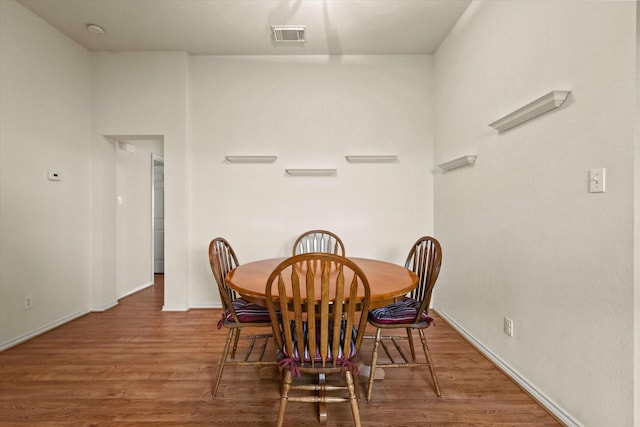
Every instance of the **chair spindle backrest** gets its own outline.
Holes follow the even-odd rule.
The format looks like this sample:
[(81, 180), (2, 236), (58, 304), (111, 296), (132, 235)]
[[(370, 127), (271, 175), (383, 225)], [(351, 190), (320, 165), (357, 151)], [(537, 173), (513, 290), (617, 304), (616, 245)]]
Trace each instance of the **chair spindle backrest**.
[(344, 245), (340, 238), (335, 234), (329, 231), (323, 230), (312, 230), (304, 233), (298, 237), (293, 246), (293, 255), (315, 252), (331, 253), (343, 256), (345, 255), (345, 250)]
[(217, 284), (220, 295), (222, 305), (224, 310), (230, 311), (235, 321), (239, 321), (231, 303), (236, 300), (238, 296), (235, 291), (229, 288), (226, 283), (226, 277), (228, 273), (239, 265), (237, 257), (229, 242), (223, 238), (219, 237), (211, 241), (209, 247), (209, 257), (211, 269)]
[(433, 289), (437, 280), (440, 270), (442, 259), (442, 253), (441, 246), (437, 239), (429, 236), (425, 236), (420, 238), (415, 242), (410, 251), (404, 266), (418, 275), (418, 286), (411, 292), (410, 296), (414, 299), (421, 302), (420, 308), (417, 312), (416, 322), (423, 311), (429, 308)]
[[(345, 356), (351, 353), (352, 339), (357, 353), (363, 338), (366, 325), (366, 316), (358, 316), (361, 309), (365, 314), (368, 310), (370, 298), (369, 283), (364, 273), (352, 260), (334, 254), (311, 253), (294, 256), (285, 260), (275, 268), (267, 281), (265, 290), (266, 304), (270, 314), (278, 347), (284, 349), (289, 358), (296, 353), (302, 359), (305, 352), (305, 335), (320, 337), (317, 341), (313, 339), (308, 340), (308, 355), (319, 355), (319, 360), (311, 357), (310, 366), (340, 366)], [(295, 328), (286, 327), (293, 322)]]

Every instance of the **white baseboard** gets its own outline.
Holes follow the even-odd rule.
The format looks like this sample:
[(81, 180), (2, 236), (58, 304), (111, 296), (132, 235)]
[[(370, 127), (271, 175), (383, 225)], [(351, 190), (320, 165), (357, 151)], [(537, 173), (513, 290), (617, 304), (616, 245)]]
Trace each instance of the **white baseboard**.
[(493, 363), (508, 376), (536, 400), (539, 404), (543, 406), (557, 418), (561, 422), (570, 427), (580, 427), (581, 425), (572, 417), (541, 392), (540, 392), (523, 377), (514, 370), (506, 363), (494, 354), (454, 320), (441, 310), (434, 307), (434, 311), (455, 329), (459, 333), (473, 346)]
[(17, 337), (6, 342), (0, 344), (0, 352), (10, 348), (35, 337), (68, 322), (83, 316), (89, 313), (89, 310), (84, 310), (62, 318), (56, 321), (30, 332), (27, 334)]
[(188, 307), (184, 307), (172, 306), (174, 307), (164, 305), (162, 308), (162, 311), (165, 312), (185, 312), (189, 310), (189, 308)]
[(222, 307), (221, 303), (213, 303), (209, 304), (190, 304), (189, 309), (221, 309)]
[(119, 304), (119, 299), (121, 299), (136, 293), (149, 287), (154, 285), (154, 282), (147, 282), (134, 289), (133, 289), (122, 295), (118, 296), (118, 299), (110, 302), (99, 307), (92, 308), (92, 312), (102, 312), (114, 307)]
[[(50, 330), (91, 312), (103, 312), (119, 304), (117, 299), (99, 307), (95, 307), (90, 310), (81, 311), (65, 317), (54, 322), (23, 335), (10, 340), (4, 343), (0, 343), (0, 352), (26, 341)], [(223, 306), (219, 303), (210, 304), (192, 305), (189, 307), (171, 307), (163, 306), (162, 311), (179, 311), (184, 312), (190, 309), (219, 309)], [(154, 282), (149, 282), (138, 287), (119, 297), (119, 299), (128, 296), (154, 285)]]
[(124, 298), (138, 292), (147, 288), (154, 285), (154, 284), (153, 280), (152, 282), (148, 282), (143, 284), (136, 288), (129, 291), (122, 295), (118, 296), (118, 299)]
[(103, 312), (109, 309), (118, 305), (118, 300), (115, 300), (99, 307), (95, 307), (90, 310), (93, 312)]

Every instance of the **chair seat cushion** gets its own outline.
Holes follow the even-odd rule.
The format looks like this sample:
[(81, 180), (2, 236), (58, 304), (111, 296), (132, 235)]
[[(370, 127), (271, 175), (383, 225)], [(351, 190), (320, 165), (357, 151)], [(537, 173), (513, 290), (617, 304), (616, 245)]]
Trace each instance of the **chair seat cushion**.
[[(381, 324), (396, 324), (413, 323), (416, 318), (417, 311), (420, 307), (420, 302), (412, 298), (405, 297), (400, 301), (380, 308), (374, 309), (369, 311), (369, 320)], [(430, 324), (433, 319), (428, 316), (426, 310), (420, 316), (419, 322), (426, 322)]]
[[(346, 321), (342, 321), (340, 336), (340, 345), (336, 361), (349, 361), (356, 353), (355, 341), (357, 334), (357, 329), (353, 326), (351, 336), (351, 344), (349, 348), (349, 354), (345, 356), (343, 352), (345, 336)], [(285, 347), (282, 353), (288, 358), (296, 362), (300, 362), (301, 360), (298, 349), (296, 334), (296, 327), (294, 321), (290, 321), (290, 328), (293, 339), (294, 355), (289, 355)], [(312, 359), (309, 348), (308, 322), (303, 322), (304, 351), (303, 362), (311, 362)], [(320, 327), (318, 323), (316, 326), (316, 335), (315, 339), (316, 345), (316, 350), (312, 360), (317, 362), (322, 360), (320, 353)], [(333, 338), (333, 327), (329, 328), (329, 340), (327, 361), (332, 362), (334, 356), (331, 350)], [(286, 342), (286, 340), (283, 335), (283, 342)]]
[[(270, 318), (268, 310), (264, 307), (249, 302), (241, 298), (239, 298), (231, 302), (240, 322), (244, 323), (259, 322), (270, 322)], [(229, 310), (226, 310), (225, 317), (227, 321), (233, 322), (234, 320)]]

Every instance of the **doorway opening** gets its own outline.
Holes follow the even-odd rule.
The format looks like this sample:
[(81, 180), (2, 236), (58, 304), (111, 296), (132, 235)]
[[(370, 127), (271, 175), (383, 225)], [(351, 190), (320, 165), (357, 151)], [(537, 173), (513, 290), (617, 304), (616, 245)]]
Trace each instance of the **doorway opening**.
[[(154, 198), (163, 219), (164, 215), (164, 192), (154, 195), (154, 181), (158, 181), (159, 188), (164, 190), (164, 173), (159, 174), (158, 179), (154, 179), (154, 163), (164, 164), (163, 158), (164, 150), (164, 139), (162, 135), (107, 135), (111, 140), (115, 141), (115, 194), (116, 198), (115, 215), (115, 281), (117, 298), (122, 298), (155, 284), (154, 265), (155, 252), (159, 252), (159, 258), (164, 259), (164, 221), (155, 221), (162, 232), (160, 238), (155, 238), (159, 243), (154, 243)], [(155, 251), (153, 247), (158, 247), (160, 251)]]
[(152, 165), (151, 169), (152, 173), (152, 231), (152, 276), (156, 274), (164, 274), (164, 161), (163, 157), (156, 154), (152, 154)]

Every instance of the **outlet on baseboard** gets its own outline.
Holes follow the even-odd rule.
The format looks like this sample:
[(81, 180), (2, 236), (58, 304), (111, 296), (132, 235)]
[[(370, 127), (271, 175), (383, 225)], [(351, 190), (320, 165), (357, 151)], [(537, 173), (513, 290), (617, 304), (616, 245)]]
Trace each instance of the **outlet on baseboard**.
[(32, 297), (33, 296), (29, 295), (24, 298), (24, 310), (25, 310), (33, 308), (33, 304)]
[(510, 319), (506, 317), (504, 317), (504, 323), (503, 325), (504, 333), (509, 336), (512, 337), (514, 336), (514, 329), (513, 320)]

